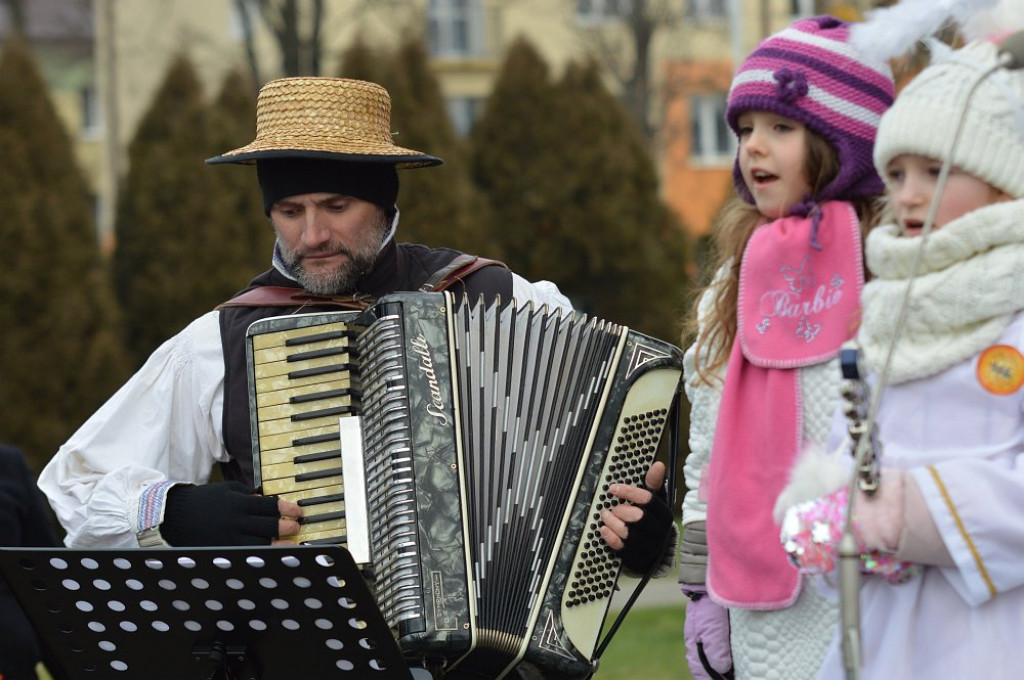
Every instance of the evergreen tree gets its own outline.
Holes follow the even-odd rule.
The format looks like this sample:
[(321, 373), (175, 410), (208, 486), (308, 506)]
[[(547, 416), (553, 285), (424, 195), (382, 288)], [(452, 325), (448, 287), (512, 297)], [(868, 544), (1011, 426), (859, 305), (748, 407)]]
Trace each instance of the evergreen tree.
[(226, 200), (216, 174), (223, 169), (206, 167), (204, 159), (226, 149), (214, 148), (210, 112), (202, 97), (200, 84), (190, 60), (181, 56), (173, 62), (129, 148), (130, 169), (122, 189), (116, 229), (118, 242), (114, 260), (115, 286), (125, 311), (128, 345), (139, 362), (169, 336), (181, 330), (190, 320), (209, 310), (243, 286), (253, 274), (247, 263), (252, 248), (235, 227), (246, 218), (238, 216), (232, 201)]
[(644, 140), (624, 106), (605, 88), (595, 62), (581, 66), (570, 64), (558, 89), (564, 129), (562, 160), (566, 194), (558, 198), (559, 241), (538, 253), (547, 271), (569, 261), (570, 279), (566, 281), (566, 293), (581, 307), (603, 317), (616, 320), (672, 342), (677, 342), (685, 290), (689, 283), (686, 266), (688, 260), (684, 230), (660, 198), (658, 176)]
[(401, 226), (404, 238), (434, 246), (447, 246), (495, 258), (503, 256), (488, 243), (481, 229), (485, 205), (471, 180), (466, 145), (455, 134), (437, 78), (429, 68), (430, 61), (426, 47), (420, 39), (402, 44), (396, 56), (394, 78), (387, 86), (393, 91), (392, 128), (397, 131), (396, 144), (422, 150), (444, 159), (444, 165), (430, 169), (402, 172), (401, 205), (403, 212)]
[(375, 48), (370, 46), (357, 36), (356, 40), (346, 49), (342, 56), (339, 77), (368, 81), (383, 84), (386, 79), (386, 72), (394, 58), (392, 54), (380, 48)]
[[(232, 250), (230, 254), (238, 257), (237, 262), (224, 262), (227, 269), (248, 272), (253, 276), (269, 267), (275, 238), (273, 229), (262, 207), (262, 195), (258, 185), (254, 165), (220, 164), (209, 168), (209, 179), (217, 184), (222, 195), (221, 201), (233, 217), (222, 225), (222, 239), (244, 245), (237, 252)], [(226, 77), (212, 109), (212, 155), (246, 145), (254, 138), (256, 126), (256, 109), (252, 85), (240, 71), (232, 71)]]
[(465, 146), (457, 137), (449, 119), (438, 81), (429, 68), (429, 56), (422, 40), (412, 39), (403, 43), (395, 54), (375, 54), (364, 45), (358, 43), (346, 53), (343, 70), (346, 76), (377, 82), (389, 91), (392, 104), (391, 124), (396, 144), (441, 157), (445, 164), (433, 168), (399, 170), (400, 188), (398, 203), (401, 213), (399, 240), (422, 243), (436, 247), (452, 247), (493, 257), (500, 257), (491, 247), (485, 254), (482, 249), (487, 245), (478, 224), (485, 206), (470, 179)]
[(497, 244), (506, 263), (528, 279), (564, 280), (556, 271), (546, 271), (531, 257), (539, 243), (554, 236), (556, 207), (549, 195), (561, 178), (557, 153), (564, 150), (557, 120), (557, 93), (547, 65), (533, 46), (525, 38), (519, 38), (510, 45), (502, 70), (486, 103), (484, 112), (470, 136), (472, 180), (484, 195), (489, 207), (489, 221), (481, 230), (490, 243)]
[(512, 49), (474, 137), (476, 179), (488, 194), (498, 218), (490, 234), (506, 243), (509, 264), (529, 279), (553, 279), (580, 310), (632, 327), (676, 343), (685, 284), (685, 242), (682, 231), (658, 196), (658, 177), (642, 139), (622, 105), (603, 87), (596, 65), (570, 65), (560, 83), (552, 83), (545, 65), (531, 45), (520, 39)]
[(0, 99), (0, 181), (0, 238), (6, 257), (0, 272), (0, 397), (0, 441), (21, 447), (38, 470), (66, 438), (111, 394), (129, 371), (120, 342), (116, 304), (102, 262), (86, 183), (76, 164), (68, 134), (58, 118), (28, 46), (19, 39), (8, 40), (0, 60), (0, 90), (8, 94)]

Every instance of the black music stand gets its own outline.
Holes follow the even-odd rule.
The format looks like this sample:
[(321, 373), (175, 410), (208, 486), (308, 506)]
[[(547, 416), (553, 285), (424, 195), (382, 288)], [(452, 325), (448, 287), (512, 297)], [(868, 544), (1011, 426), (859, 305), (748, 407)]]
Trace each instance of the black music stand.
[(339, 546), (299, 546), (291, 547), (82, 550), (42, 548), (0, 548), (0, 569), (66, 679), (174, 678), (178, 680), (292, 680), (297, 677), (395, 680), (430, 679), (428, 671), (409, 668), (369, 589), (348, 551)]

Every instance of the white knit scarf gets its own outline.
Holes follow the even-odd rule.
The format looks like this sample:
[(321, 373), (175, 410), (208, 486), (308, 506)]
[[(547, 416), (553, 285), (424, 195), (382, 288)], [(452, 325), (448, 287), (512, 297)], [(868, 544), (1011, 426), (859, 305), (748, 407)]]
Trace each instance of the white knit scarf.
[(866, 246), (867, 264), (875, 278), (867, 283), (862, 294), (863, 318), (858, 337), (870, 370), (881, 372), (893, 340), (897, 341), (889, 378), (893, 384), (934, 375), (966, 359), (993, 343), (1007, 326), (1013, 314), (1024, 307), (1024, 199), (988, 205), (956, 219), (930, 235), (920, 270), (914, 282), (905, 326), (896, 339), (896, 327), (900, 309), (921, 238), (900, 237), (897, 225), (882, 225), (869, 233)]

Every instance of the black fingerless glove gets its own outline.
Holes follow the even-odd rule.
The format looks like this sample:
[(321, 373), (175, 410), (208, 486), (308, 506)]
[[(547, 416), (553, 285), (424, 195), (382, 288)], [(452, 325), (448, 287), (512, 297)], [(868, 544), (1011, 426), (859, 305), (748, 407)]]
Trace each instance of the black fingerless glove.
[(277, 499), (255, 495), (253, 490), (238, 482), (231, 481), (199, 485), (178, 484), (172, 487), (167, 494), (164, 522), (159, 526), (162, 539), (173, 546), (222, 546), (269, 545), (277, 536), (279, 515)]
[(619, 552), (624, 567), (633, 573), (644, 574), (657, 562), (661, 561), (671, 540), (674, 519), (672, 511), (667, 501), (667, 492), (663, 486), (656, 490), (652, 490), (652, 498), (647, 504), (633, 504), (643, 510), (643, 516), (638, 520), (627, 523), (628, 533)]

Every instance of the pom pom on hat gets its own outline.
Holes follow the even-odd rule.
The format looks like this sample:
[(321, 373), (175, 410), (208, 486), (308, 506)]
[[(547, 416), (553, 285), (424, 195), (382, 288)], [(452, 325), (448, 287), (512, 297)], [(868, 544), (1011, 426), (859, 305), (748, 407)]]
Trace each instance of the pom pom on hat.
[[(855, 50), (849, 42), (849, 24), (831, 16), (819, 16), (798, 21), (761, 42), (738, 69), (729, 92), (726, 119), (733, 131), (738, 135), (738, 118), (745, 111), (770, 111), (798, 121), (827, 141), (838, 154), (840, 169), (837, 177), (813, 200), (848, 199), (881, 193), (884, 187), (872, 164), (872, 148), (881, 114), (893, 103), (894, 85), (891, 69), (886, 63), (871, 59)], [(741, 177), (737, 159), (733, 173), (733, 181), (740, 196), (749, 203), (755, 202)]]
[[(882, 118), (874, 151), (875, 166), (881, 174), (892, 159), (901, 154), (915, 154), (943, 161), (969, 89), (982, 72), (997, 63), (997, 45), (987, 41), (977, 41), (951, 53), (944, 61), (930, 65), (914, 78), (901, 92), (894, 105)], [(1001, 69), (988, 76), (974, 92), (951, 163), (955, 167), (982, 180), (1015, 198), (1024, 198), (1024, 72)]]

